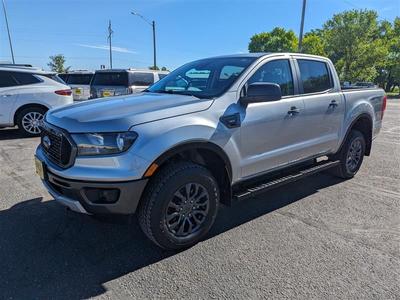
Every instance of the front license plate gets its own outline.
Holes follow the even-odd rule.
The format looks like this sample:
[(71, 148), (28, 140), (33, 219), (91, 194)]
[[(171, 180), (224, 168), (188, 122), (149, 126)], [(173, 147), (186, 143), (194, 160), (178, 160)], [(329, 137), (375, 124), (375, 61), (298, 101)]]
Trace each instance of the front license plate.
[(42, 161), (40, 161), (35, 155), (35, 162), (36, 172), (43, 181), (44, 178), (44, 165)]

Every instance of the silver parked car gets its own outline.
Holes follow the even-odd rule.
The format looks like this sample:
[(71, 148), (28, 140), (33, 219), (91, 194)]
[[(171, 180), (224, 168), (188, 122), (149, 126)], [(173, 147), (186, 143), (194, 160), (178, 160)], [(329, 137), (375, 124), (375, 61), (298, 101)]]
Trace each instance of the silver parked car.
[(94, 72), (86, 70), (75, 70), (67, 73), (59, 74), (60, 77), (65, 81), (67, 85), (71, 87), (74, 101), (79, 101), (86, 100), (90, 98), (90, 84), (94, 74)]
[(137, 93), (141, 92), (154, 83), (166, 76), (169, 72), (165, 71), (158, 71), (134, 69), (109, 69), (107, 70), (100, 70), (96, 71), (91, 84), (91, 98), (95, 98), (115, 96)]
[(131, 214), (137, 212), (141, 228), (154, 243), (166, 249), (177, 249), (191, 246), (204, 238), (214, 222), (220, 202), (229, 205), (238, 200), (249, 201), (252, 196), (323, 170), (329, 169), (341, 178), (351, 178), (357, 173), (365, 156), (370, 155), (372, 142), (380, 130), (386, 105), (386, 97), (382, 89), (358, 89), (342, 90), (332, 62), (327, 58), (296, 53), (254, 53), (202, 59), (182, 66), (140, 94), (118, 97), (105, 101), (100, 99), (50, 111), (46, 116), (42, 141), (36, 152), (37, 171), (46, 187), (57, 201), (78, 212), (92, 214)]

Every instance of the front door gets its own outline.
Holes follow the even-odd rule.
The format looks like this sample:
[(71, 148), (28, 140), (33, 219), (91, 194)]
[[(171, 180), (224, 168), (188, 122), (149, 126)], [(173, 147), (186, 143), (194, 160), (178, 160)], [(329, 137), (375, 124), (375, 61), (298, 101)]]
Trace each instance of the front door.
[(302, 97), (295, 97), (293, 74), (289, 59), (277, 59), (266, 63), (260, 67), (248, 81), (247, 84), (258, 82), (270, 82), (279, 84), (282, 92), (282, 99), (277, 101), (249, 104), (245, 109), (242, 116), (240, 152), (242, 159), (242, 178), (249, 177), (258, 173), (262, 173), (295, 161), (301, 158), (304, 141), (302, 133), (304, 130), (303, 126), (304, 104)]

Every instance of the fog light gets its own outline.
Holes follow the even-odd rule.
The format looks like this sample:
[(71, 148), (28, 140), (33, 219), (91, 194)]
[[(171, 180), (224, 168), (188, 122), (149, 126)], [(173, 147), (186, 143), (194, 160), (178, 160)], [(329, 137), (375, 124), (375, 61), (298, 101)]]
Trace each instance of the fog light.
[(91, 202), (97, 204), (111, 204), (117, 202), (120, 193), (119, 189), (105, 189), (89, 188), (85, 188), (84, 192), (87, 199)]

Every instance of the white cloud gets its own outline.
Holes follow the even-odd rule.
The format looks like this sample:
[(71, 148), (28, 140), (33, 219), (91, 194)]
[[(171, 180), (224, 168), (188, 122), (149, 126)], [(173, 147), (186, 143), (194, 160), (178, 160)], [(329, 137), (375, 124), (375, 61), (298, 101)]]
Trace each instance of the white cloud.
[[(81, 44), (77, 44), (78, 46), (83, 47), (96, 49), (107, 50), (107, 51), (109, 50), (109, 46), (107, 45), (95, 45)], [(130, 53), (135, 54), (136, 52), (131, 50), (127, 48), (115, 46), (112, 46), (112, 51), (123, 53)]]

